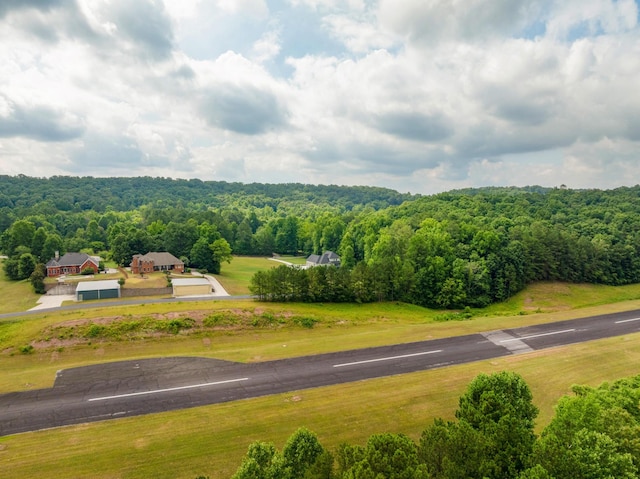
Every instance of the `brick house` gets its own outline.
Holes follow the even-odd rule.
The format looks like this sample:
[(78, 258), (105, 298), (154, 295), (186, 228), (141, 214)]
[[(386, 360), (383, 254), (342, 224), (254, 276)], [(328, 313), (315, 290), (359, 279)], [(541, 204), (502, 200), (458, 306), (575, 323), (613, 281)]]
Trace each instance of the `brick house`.
[(183, 262), (168, 252), (150, 252), (144, 255), (138, 254), (133, 256), (131, 264), (130, 264), (132, 273), (137, 274), (150, 273), (158, 271), (170, 271), (178, 273), (184, 273), (184, 262)]
[(99, 270), (99, 258), (90, 256), (85, 253), (70, 252), (60, 257), (56, 251), (56, 255), (46, 265), (47, 277), (56, 277), (65, 274), (79, 274), (84, 270), (88, 268), (92, 268), (96, 274)]

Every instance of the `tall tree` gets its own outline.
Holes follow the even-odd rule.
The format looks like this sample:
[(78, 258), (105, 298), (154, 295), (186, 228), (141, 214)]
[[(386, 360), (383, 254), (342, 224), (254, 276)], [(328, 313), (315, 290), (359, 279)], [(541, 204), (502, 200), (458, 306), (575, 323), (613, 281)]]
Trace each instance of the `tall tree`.
[(538, 413), (537, 407), (533, 404), (531, 390), (520, 375), (510, 372), (501, 372), (490, 375), (481, 374), (474, 379), (468, 387), (466, 392), (460, 399), (456, 416), (461, 422), (465, 422), (484, 436), (486, 447), (484, 454), (492, 463), (492, 467), (485, 467), (488, 478), (514, 477), (526, 468), (528, 459), (532, 452), (536, 437), (534, 433), (535, 419)]

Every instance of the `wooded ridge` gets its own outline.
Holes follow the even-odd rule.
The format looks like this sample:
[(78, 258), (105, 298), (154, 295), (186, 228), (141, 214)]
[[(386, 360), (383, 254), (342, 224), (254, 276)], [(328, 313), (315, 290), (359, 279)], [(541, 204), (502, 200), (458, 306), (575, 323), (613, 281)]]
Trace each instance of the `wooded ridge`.
[(254, 277), (255, 292), (263, 299), (305, 301), (361, 301), (400, 300), (431, 307), (450, 308), (482, 306), (507, 298), (533, 281), (552, 280), (620, 285), (640, 282), (640, 186), (603, 190), (574, 190), (562, 188), (527, 187), (483, 188), (453, 191), (429, 196), (402, 194), (385, 188), (304, 185), (300, 184), (263, 185), (156, 178), (85, 178), (68, 177), (39, 178), (0, 176), (0, 251), (9, 256), (4, 269), (12, 279), (28, 278), (40, 263), (46, 263), (56, 251), (81, 251), (100, 255), (127, 266), (134, 254), (166, 250), (193, 267), (219, 273), (222, 263), (233, 255), (314, 254), (332, 250), (342, 257), (340, 269), (288, 270), (277, 268)]

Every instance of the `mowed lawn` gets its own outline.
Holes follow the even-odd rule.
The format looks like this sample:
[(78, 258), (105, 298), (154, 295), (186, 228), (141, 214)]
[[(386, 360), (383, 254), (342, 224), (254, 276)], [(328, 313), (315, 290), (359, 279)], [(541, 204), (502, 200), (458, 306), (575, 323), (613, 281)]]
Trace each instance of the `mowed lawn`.
[(534, 401), (541, 411), (537, 424), (538, 433), (552, 416), (554, 404), (576, 383), (596, 386), (602, 382), (638, 374), (637, 365), (640, 361), (640, 334), (622, 337), (448, 368), (276, 395), (254, 399), (132, 418), (118, 419), (0, 438), (0, 469), (4, 479), (31, 477), (64, 478), (193, 479), (201, 475), (214, 479), (230, 478), (252, 441), (273, 442), (279, 449), (297, 428), (306, 427), (315, 432), (324, 446), (332, 450), (344, 442), (363, 445), (371, 434), (383, 432), (405, 433), (417, 441), (422, 431), (438, 417), (453, 420), (458, 399), (475, 375), (506, 370), (520, 373), (532, 389)]
[(221, 271), (219, 275), (215, 275), (227, 292), (231, 295), (250, 295), (249, 286), (251, 279), (256, 272), (272, 268), (282, 264), (266, 257), (234, 256), (230, 263), (223, 263), (221, 266)]
[(15, 281), (11, 281), (7, 280), (4, 270), (4, 261), (0, 259), (0, 314), (21, 311), (25, 311), (36, 306), (39, 295), (33, 292), (33, 288), (29, 280)]
[[(476, 374), (507, 370), (521, 373), (531, 388), (540, 413), (537, 423), (538, 433), (552, 417), (554, 404), (576, 384), (593, 385), (640, 373), (640, 333), (625, 336), (446, 368), (179, 411), (79, 425), (0, 438), (0, 477), (8, 479), (39, 476), (50, 478), (158, 478), (193, 479), (202, 475), (214, 479), (231, 477), (250, 443), (257, 440), (272, 442), (280, 449), (290, 434), (303, 425), (316, 432), (323, 444), (331, 450), (344, 442), (363, 445), (371, 434), (383, 432), (403, 432), (418, 441), (421, 431), (437, 417), (453, 420), (459, 397)], [(240, 361), (259, 361), (314, 353), (470, 333), (640, 308), (640, 285), (621, 287), (543, 283), (531, 286), (504, 303), (476, 311), (473, 320), (443, 322), (433, 321), (440, 312), (402, 304), (341, 305), (275, 304), (243, 300), (112, 307), (96, 304), (96, 309), (64, 312), (0, 320), (0, 382), (4, 391), (50, 386), (58, 369), (106, 361), (166, 355), (198, 355)], [(254, 318), (295, 315), (316, 317), (321, 320), (311, 329), (296, 326), (268, 327), (254, 326), (164, 338), (96, 342), (73, 347), (59, 346), (24, 355), (9, 347), (27, 344), (49, 326), (96, 318), (122, 316), (125, 321), (137, 316), (200, 310), (226, 310), (252, 314)], [(247, 281), (258, 270), (279, 265), (270, 259), (240, 257), (223, 266), (219, 279), (231, 294), (246, 294)]]
[[(248, 295), (251, 277), (258, 271), (271, 268), (282, 264), (263, 257), (234, 257), (231, 263), (224, 263), (221, 270), (221, 274), (216, 276), (230, 295)], [(26, 311), (36, 306), (40, 295), (34, 293), (33, 288), (28, 280), (16, 281), (11, 281), (6, 278), (3, 268), (3, 260), (0, 261), (0, 314)], [(142, 277), (129, 274), (124, 287), (129, 288), (160, 288), (166, 286), (166, 276), (160, 272)], [(80, 281), (95, 281), (111, 279), (119, 279), (124, 276), (120, 273), (89, 276), (75, 276), (69, 278), (69, 282), (76, 283)], [(284, 261), (299, 262), (300, 258), (285, 258)]]

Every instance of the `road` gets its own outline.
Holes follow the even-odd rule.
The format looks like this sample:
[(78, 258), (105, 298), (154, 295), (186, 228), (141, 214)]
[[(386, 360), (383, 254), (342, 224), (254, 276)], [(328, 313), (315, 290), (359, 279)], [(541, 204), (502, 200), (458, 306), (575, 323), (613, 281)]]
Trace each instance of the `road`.
[(640, 310), (553, 323), (449, 338), (247, 364), (203, 358), (179, 357), (109, 363), (59, 371), (53, 388), (0, 395), (0, 435), (5, 435), (48, 428), (226, 402), (304, 389), (426, 370), (587, 341), (640, 332)]

